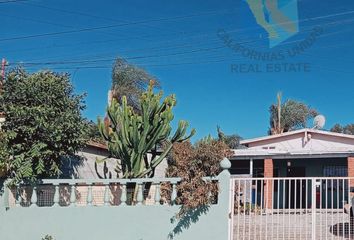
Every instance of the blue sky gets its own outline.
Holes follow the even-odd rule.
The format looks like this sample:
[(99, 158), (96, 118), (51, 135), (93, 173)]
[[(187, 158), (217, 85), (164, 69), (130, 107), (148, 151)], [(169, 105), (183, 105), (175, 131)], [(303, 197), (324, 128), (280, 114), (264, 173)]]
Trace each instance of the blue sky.
[[(267, 34), (263, 28), (258, 25), (246, 2), (239, 0), (192, 0), (166, 1), (158, 0), (142, 1), (132, 0), (122, 1), (104, 0), (100, 1), (38, 0), (31, 0), (6, 3), (0, 3), (0, 11), (2, 15), (0, 41), (0, 56), (6, 58), (12, 67), (21, 62), (30, 72), (45, 68), (70, 73), (77, 93), (87, 92), (85, 116), (95, 121), (98, 115), (103, 116), (107, 101), (107, 95), (111, 82), (111, 67), (116, 56), (125, 57), (131, 62), (144, 68), (159, 79), (166, 94), (176, 93), (178, 103), (175, 112), (175, 119), (186, 119), (197, 131), (196, 139), (209, 134), (216, 135), (216, 125), (220, 125), (226, 133), (237, 133), (246, 138), (267, 135), (269, 120), (268, 108), (276, 99), (276, 92), (282, 91), (284, 99), (290, 98), (302, 101), (310, 105), (326, 116), (326, 129), (337, 123), (345, 124), (354, 122), (353, 46), (354, 42), (354, 2), (350, 0), (332, 1), (298, 0), (299, 32), (281, 44), (270, 49)], [(217, 35), (218, 30), (223, 29), (230, 34), (235, 42), (249, 42), (244, 44), (247, 48), (265, 52), (276, 52), (289, 49), (308, 37), (314, 27), (320, 27), (323, 31), (310, 48), (297, 56), (280, 61), (287, 63), (308, 63), (311, 68), (311, 72), (288, 72), (236, 73), (231, 71), (231, 64), (258, 65), (263, 67), (268, 63), (278, 63), (252, 60), (230, 49)]]

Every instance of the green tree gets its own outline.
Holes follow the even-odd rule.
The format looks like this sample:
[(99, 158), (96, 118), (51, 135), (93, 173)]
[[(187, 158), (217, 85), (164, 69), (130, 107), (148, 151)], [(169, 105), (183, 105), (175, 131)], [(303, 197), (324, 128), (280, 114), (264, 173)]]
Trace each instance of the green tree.
[(105, 140), (100, 133), (98, 126), (95, 122), (91, 121), (88, 121), (87, 124), (88, 130), (87, 128), (88, 135), (88, 139), (94, 142), (105, 144), (106, 142)]
[(345, 126), (343, 132), (345, 134), (347, 134), (354, 135), (354, 124), (349, 124)]
[(334, 125), (330, 130), (331, 132), (342, 133), (343, 133), (343, 127), (339, 124), (338, 123)]
[(133, 107), (134, 110), (140, 110), (140, 105), (139, 100), (141, 95), (148, 87), (150, 80), (154, 80), (155, 87), (160, 85), (157, 79), (149, 74), (145, 70), (127, 62), (124, 58), (117, 58), (113, 67), (112, 76), (112, 97), (121, 104), (121, 100), (123, 96), (126, 96), (127, 101), (128, 105)]
[(7, 145), (7, 139), (5, 134), (1, 129), (0, 132), (0, 177), (5, 177), (8, 170), (8, 161), (5, 161), (5, 159), (9, 159), (9, 153)]
[(6, 143), (11, 157), (5, 159), (1, 159), (7, 167), (7, 169), (14, 181), (27, 180), (32, 181), (38, 178), (57, 176), (61, 174), (62, 165), (64, 157), (73, 156), (84, 144), (86, 140), (86, 120), (81, 116), (81, 112), (84, 108), (83, 95), (75, 95), (68, 74), (64, 74), (47, 71), (42, 71), (31, 74), (22, 69), (16, 69), (9, 73), (3, 87), (3, 92), (0, 98), (0, 106), (6, 114), (6, 120), (3, 125), (2, 129), (6, 137)]
[(354, 135), (354, 124), (348, 124), (344, 126), (341, 125), (337, 123), (338, 124), (336, 124), (329, 130), (332, 132), (342, 133), (345, 134)]
[(223, 142), (231, 149), (236, 149), (243, 148), (243, 147), (240, 143), (240, 142), (242, 139), (242, 137), (237, 134), (228, 135), (224, 134), (224, 133), (219, 126), (217, 126), (218, 140), (222, 141)]
[(279, 134), (297, 129), (306, 127), (308, 120), (315, 117), (319, 113), (315, 110), (304, 103), (290, 99), (285, 101), (283, 104), (281, 101), (281, 93), (277, 93), (277, 103), (271, 105), (269, 109), (270, 115), (270, 127), (269, 134), (273, 135), (274, 134)]
[[(123, 95), (121, 104), (114, 100), (107, 110), (107, 114), (109, 118), (110, 125), (108, 129), (102, 120), (98, 119), (99, 130), (108, 143), (108, 148), (112, 156), (121, 160), (117, 169), (122, 172), (122, 178), (153, 177), (155, 169), (162, 161), (170, 151), (174, 143), (178, 142), (182, 142), (190, 138), (195, 132), (194, 128), (189, 136), (185, 135), (189, 124), (185, 121), (179, 121), (176, 131), (172, 137), (170, 135), (172, 128), (170, 124), (173, 119), (173, 115), (172, 111), (177, 102), (173, 94), (167, 97), (161, 102), (162, 94), (161, 90), (157, 95), (153, 91), (153, 82), (152, 80), (147, 91), (142, 94), (139, 101), (141, 111), (135, 111), (132, 106), (128, 105), (127, 97)], [(156, 147), (164, 145), (164, 149), (161, 155), (157, 154)], [(148, 156), (149, 151), (152, 155), (149, 160)]]

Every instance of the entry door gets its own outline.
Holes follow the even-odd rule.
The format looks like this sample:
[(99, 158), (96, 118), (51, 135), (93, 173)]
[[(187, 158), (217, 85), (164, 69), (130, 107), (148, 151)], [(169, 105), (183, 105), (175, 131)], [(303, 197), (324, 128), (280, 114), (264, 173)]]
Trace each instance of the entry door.
[(288, 167), (287, 172), (287, 177), (305, 177), (306, 170), (305, 167)]
[[(286, 199), (287, 197), (287, 203), (288, 207), (293, 208), (305, 208), (306, 201), (306, 197), (304, 196), (307, 196), (306, 191), (306, 180), (289, 180), (289, 181), (286, 187), (287, 189), (287, 194)], [(305, 167), (288, 167), (287, 170), (287, 177), (291, 178), (300, 177), (305, 177), (306, 173), (306, 171)]]

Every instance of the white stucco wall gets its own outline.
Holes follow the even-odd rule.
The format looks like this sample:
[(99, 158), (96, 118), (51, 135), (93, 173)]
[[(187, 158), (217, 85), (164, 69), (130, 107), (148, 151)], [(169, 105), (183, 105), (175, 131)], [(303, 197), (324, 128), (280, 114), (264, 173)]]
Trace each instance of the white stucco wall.
[(344, 138), (346, 137), (327, 135), (322, 133), (310, 132), (307, 133), (303, 132), (295, 134), (282, 136), (277, 138), (273, 138), (252, 142), (248, 144), (249, 149), (266, 150), (289, 151), (307, 151), (309, 150), (318, 152), (319, 151), (327, 152), (330, 151), (354, 151), (354, 138)]
[[(98, 148), (89, 146), (78, 153), (81, 158), (81, 164), (77, 165), (73, 164), (75, 173), (75, 178), (96, 179), (101, 177), (106, 178), (118, 178), (116, 173), (114, 169), (115, 169), (118, 159), (112, 158), (106, 160), (105, 163), (96, 163), (96, 159), (105, 159), (108, 155), (108, 151), (103, 149)], [(165, 177), (165, 170), (167, 167), (167, 161), (166, 159), (155, 169), (155, 177)], [(97, 168), (94, 168), (96, 164)]]

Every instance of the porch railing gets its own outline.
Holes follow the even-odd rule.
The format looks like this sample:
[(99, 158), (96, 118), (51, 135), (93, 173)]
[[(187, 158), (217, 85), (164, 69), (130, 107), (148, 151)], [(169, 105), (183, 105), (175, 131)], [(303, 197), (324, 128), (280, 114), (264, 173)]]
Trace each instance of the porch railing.
[(231, 183), (234, 193), (232, 198), (234, 215), (233, 220), (233, 239), (313, 239), (354, 239), (354, 231), (352, 206), (354, 179), (345, 177), (311, 178), (235, 178), (231, 179)]

